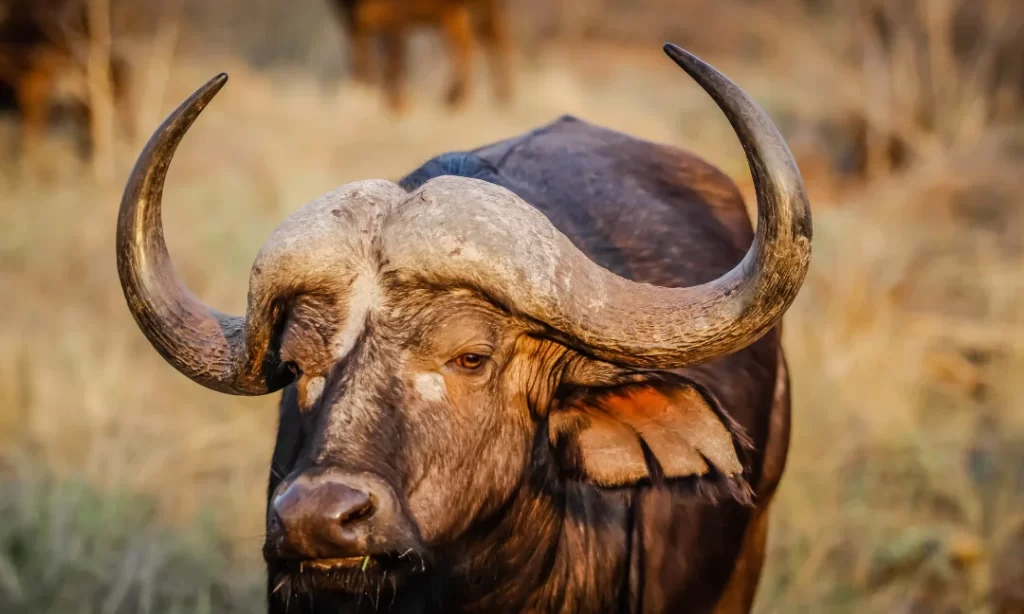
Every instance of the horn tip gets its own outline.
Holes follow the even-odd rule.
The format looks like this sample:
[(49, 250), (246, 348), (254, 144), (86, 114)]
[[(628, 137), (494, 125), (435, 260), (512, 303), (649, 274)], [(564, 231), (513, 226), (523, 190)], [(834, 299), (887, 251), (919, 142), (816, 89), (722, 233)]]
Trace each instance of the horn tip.
[(220, 72), (220, 73), (211, 78), (206, 84), (203, 89), (210, 90), (217, 92), (226, 84), (229, 78), (227, 72)]
[(224, 86), (228, 80), (228, 76), (226, 72), (221, 72), (208, 80), (194, 92), (193, 96), (183, 104), (190, 105), (193, 100), (198, 99), (203, 101), (203, 106), (211, 100)]
[(663, 45), (663, 50), (668, 56), (677, 61), (686, 61), (692, 59), (696, 59), (694, 55), (675, 44), (670, 42), (665, 42)]
[(676, 53), (686, 53), (682, 48), (675, 44), (670, 42), (664, 42), (663, 45), (663, 49), (667, 54), (672, 55)]
[(668, 42), (663, 44), (663, 52), (679, 66), (691, 74), (697, 71), (705, 71), (709, 68), (708, 64), (695, 55), (672, 43)]

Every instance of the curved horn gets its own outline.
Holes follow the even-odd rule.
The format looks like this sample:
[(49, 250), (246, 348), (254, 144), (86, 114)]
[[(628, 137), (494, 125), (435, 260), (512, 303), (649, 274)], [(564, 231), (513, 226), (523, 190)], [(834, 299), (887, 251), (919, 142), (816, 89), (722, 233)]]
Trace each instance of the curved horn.
[(155, 349), (174, 367), (192, 380), (216, 391), (242, 395), (259, 395), (269, 393), (287, 383), (278, 371), (276, 362), (267, 352), (273, 315), (268, 305), (255, 315), (251, 305), (249, 318), (226, 315), (204, 305), (187, 289), (175, 273), (164, 240), (161, 217), (162, 192), (167, 171), (175, 150), (194, 121), (227, 81), (227, 75), (222, 73), (202, 86), (169, 115), (150, 138), (132, 170), (123, 193), (118, 220), (116, 240), (119, 278), (128, 306), (138, 325)]
[(391, 227), (392, 263), (423, 272), (444, 283), (468, 283), (516, 311), (546, 324), (564, 341), (599, 359), (640, 368), (679, 368), (726, 355), (748, 346), (772, 328), (789, 308), (803, 282), (809, 265), (812, 229), (808, 201), (800, 173), (785, 142), (765, 112), (732, 81), (701, 60), (674, 45), (665, 44), (665, 52), (710, 94), (732, 125), (746, 153), (757, 193), (758, 217), (755, 240), (740, 263), (718, 279), (693, 287), (668, 288), (633, 282), (616, 275), (592, 262), (538, 211), (508, 192), (471, 180), (439, 177), (418, 198), (434, 202), (430, 220), (422, 202), (399, 211), (403, 223)]

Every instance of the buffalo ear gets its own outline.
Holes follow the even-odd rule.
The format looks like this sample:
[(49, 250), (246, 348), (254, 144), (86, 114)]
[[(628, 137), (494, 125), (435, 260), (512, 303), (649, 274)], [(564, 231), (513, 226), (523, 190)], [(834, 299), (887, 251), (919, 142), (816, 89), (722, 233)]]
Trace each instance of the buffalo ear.
[(727, 417), (713, 408), (710, 400), (693, 386), (673, 380), (624, 384), (611, 387), (577, 389), (566, 396), (550, 411), (548, 424), (550, 441), (566, 470), (577, 477), (603, 487), (629, 486), (646, 479), (653, 480), (712, 476), (741, 480), (743, 469), (736, 450), (736, 441), (744, 442), (743, 435), (734, 434), (735, 427)]

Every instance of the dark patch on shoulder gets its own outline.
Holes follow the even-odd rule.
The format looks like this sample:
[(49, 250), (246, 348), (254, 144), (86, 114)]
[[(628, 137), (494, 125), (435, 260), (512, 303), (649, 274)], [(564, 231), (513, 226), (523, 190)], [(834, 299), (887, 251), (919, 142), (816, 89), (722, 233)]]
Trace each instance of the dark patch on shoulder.
[(498, 171), (496, 167), (486, 160), (471, 152), (449, 152), (438, 156), (428, 161), (398, 182), (403, 189), (410, 192), (417, 189), (432, 179), (442, 176), (458, 176), (484, 180), (493, 183), (497, 183)]
[(475, 149), (472, 153), (477, 154), (488, 152), (488, 157), (494, 160), (494, 166), (503, 170), (506, 160), (530, 142), (535, 138), (557, 130), (569, 124), (590, 125), (574, 116), (567, 114), (563, 114), (554, 120), (517, 137)]

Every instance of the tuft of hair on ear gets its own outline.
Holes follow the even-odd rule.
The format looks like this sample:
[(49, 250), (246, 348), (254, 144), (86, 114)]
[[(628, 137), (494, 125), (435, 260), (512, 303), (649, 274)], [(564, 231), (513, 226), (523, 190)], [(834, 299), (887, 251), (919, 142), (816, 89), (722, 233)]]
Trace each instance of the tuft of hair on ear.
[(743, 505), (753, 505), (754, 492), (745, 478), (754, 445), (744, 428), (730, 416), (711, 389), (678, 373), (661, 371), (631, 371), (592, 362), (575, 371), (559, 390), (556, 408), (549, 417), (550, 441), (569, 479), (588, 481), (607, 490), (647, 484), (690, 494), (715, 503), (729, 498)]
[[(708, 471), (705, 475), (670, 478), (666, 478), (660, 463), (645, 441), (641, 438), (640, 443), (650, 470), (650, 482), (653, 487), (666, 489), (700, 498), (714, 505), (726, 500), (732, 500), (742, 505), (750, 507), (754, 506), (754, 492), (743, 472), (731, 476), (720, 472), (710, 460), (702, 456), (708, 467)], [(728, 431), (736, 448), (742, 465), (748, 468), (750, 452), (755, 448), (753, 442), (742, 427), (730, 416), (722, 410), (720, 405), (716, 399), (710, 404)], [(709, 393), (705, 398), (714, 399)]]
[(742, 425), (737, 422), (725, 409), (723, 404), (713, 390), (701, 383), (680, 373), (659, 371), (637, 373), (647, 379), (637, 381), (658, 382), (664, 386), (681, 386), (690, 388), (697, 392), (706, 402), (731, 435), (738, 450), (746, 452), (753, 451), (755, 447), (754, 443)]
[(741, 505), (752, 507), (754, 503), (754, 491), (742, 473), (732, 477), (725, 475), (712, 467), (707, 474), (700, 476), (689, 476), (662, 481), (658, 486), (677, 492), (689, 494), (713, 504), (717, 504), (726, 500), (732, 500)]

